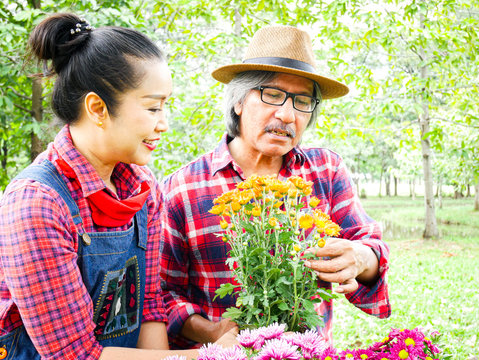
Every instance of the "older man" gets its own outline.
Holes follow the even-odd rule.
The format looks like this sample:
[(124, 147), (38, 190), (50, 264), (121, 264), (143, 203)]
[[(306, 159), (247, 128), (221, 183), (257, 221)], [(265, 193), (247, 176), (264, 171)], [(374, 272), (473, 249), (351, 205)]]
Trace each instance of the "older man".
[[(234, 298), (214, 299), (216, 290), (222, 283), (231, 281), (231, 273), (225, 263), (229, 248), (216, 234), (221, 232), (218, 217), (209, 213), (215, 197), (229, 190), (252, 174), (265, 175), (276, 174), (282, 181), (295, 174), (314, 183), (313, 194), (321, 200), (321, 209), (343, 228), (339, 239), (330, 240), (325, 247), (314, 249), (318, 259), (308, 261), (306, 265), (317, 272), (320, 279), (330, 284), (337, 283), (333, 291), (345, 294), (348, 300), (365, 312), (383, 318), (391, 314), (385, 273), (388, 267), (388, 246), (381, 241), (380, 227), (364, 211), (352, 187), (350, 178), (339, 155), (325, 148), (304, 148), (299, 146), (304, 130), (313, 123), (322, 100), (340, 97), (348, 93), (348, 88), (341, 83), (316, 73), (311, 40), (307, 33), (290, 26), (272, 26), (261, 29), (254, 35), (242, 63), (223, 66), (212, 73), (216, 80), (227, 84), (225, 95), (225, 115), (227, 132), (215, 150), (202, 156), (165, 179), (163, 186), (164, 202), (161, 261), (161, 285), (169, 318), (168, 330), (172, 347), (189, 347), (199, 343), (213, 342), (236, 324), (221, 317), (225, 309), (234, 305)], [(322, 302), (318, 309), (326, 322), (321, 330), (326, 340), (331, 341), (332, 302)]]

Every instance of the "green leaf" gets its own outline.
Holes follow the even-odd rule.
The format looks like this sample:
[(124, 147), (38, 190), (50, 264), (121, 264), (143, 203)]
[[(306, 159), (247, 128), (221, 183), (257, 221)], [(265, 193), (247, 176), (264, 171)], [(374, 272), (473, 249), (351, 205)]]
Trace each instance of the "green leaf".
[(223, 318), (228, 318), (234, 320), (239, 318), (243, 315), (243, 311), (235, 307), (231, 307), (227, 309), (226, 310), (222, 315)]
[(216, 299), (217, 296), (220, 296), (220, 298), (224, 298), (227, 295), (231, 295), (233, 292), (235, 288), (235, 287), (233, 284), (229, 283), (224, 283), (226, 284), (221, 284), (219, 288), (215, 290), (216, 295), (213, 300)]

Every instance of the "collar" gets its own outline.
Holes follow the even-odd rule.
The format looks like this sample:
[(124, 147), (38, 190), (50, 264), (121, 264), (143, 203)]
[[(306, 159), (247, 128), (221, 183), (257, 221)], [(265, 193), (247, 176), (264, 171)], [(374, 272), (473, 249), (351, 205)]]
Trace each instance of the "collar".
[[(233, 139), (225, 132), (218, 145), (213, 152), (212, 157), (212, 170), (213, 176), (219, 171), (224, 169), (231, 164), (231, 166), (238, 166), (231, 155), (228, 147), (228, 143)], [(294, 167), (298, 162), (300, 166), (303, 166), (306, 159), (304, 152), (299, 145), (294, 148), (284, 155), (284, 160), (283, 165), (290, 169)]]

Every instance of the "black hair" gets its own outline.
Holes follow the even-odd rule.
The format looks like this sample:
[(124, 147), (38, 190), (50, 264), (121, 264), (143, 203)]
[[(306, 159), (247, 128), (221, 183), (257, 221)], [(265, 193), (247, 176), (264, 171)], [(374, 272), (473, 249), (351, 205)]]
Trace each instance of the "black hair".
[(79, 119), (82, 99), (89, 92), (95, 92), (105, 103), (110, 114), (114, 115), (121, 94), (138, 86), (142, 79), (143, 73), (140, 66), (135, 66), (134, 59), (166, 61), (162, 51), (146, 36), (136, 30), (120, 27), (103, 27), (95, 30), (84, 20), (74, 14), (66, 13), (57, 13), (46, 18), (36, 26), (30, 35), (29, 42), (31, 54), (41, 61), (51, 60), (51, 67), (45, 70), (50, 74), (57, 74), (52, 97), (52, 107), (55, 114), (65, 123), (70, 124)]

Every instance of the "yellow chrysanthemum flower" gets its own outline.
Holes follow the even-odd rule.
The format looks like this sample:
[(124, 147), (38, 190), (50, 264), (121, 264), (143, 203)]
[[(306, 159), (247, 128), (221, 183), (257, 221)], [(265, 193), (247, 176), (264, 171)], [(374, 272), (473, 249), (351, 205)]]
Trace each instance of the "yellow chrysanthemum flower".
[(226, 229), (228, 226), (229, 225), (227, 221), (223, 220), (221, 220), (220, 223), (220, 225), (222, 229)]
[(220, 204), (218, 205), (214, 205), (213, 207), (209, 212), (215, 215), (220, 215), (224, 212), (225, 208), (225, 206), (224, 204)]
[(268, 221), (269, 225), (273, 227), (277, 226), (278, 224), (278, 222), (276, 218), (275, 217), (271, 217)]
[(237, 201), (232, 201), (231, 206), (231, 207), (234, 212), (238, 212), (241, 208), (241, 204)]
[(311, 198), (309, 202), (309, 206), (313, 208), (314, 208), (319, 205), (320, 201), (316, 196), (315, 196), (311, 197)]
[(258, 217), (261, 215), (261, 207), (257, 206), (255, 206), (252, 210), (252, 214), (253, 216)]
[(308, 214), (304, 214), (306, 215), (302, 215), (299, 219), (299, 227), (303, 229), (308, 229), (312, 227), (314, 221), (312, 216)]
[(301, 248), (298, 244), (294, 244), (293, 247), (293, 249), (297, 252), (301, 251)]
[(283, 201), (276, 201), (273, 206), (275, 208), (279, 208), (283, 205)]
[(409, 357), (409, 353), (405, 350), (404, 349), (400, 351), (398, 355), (400, 359), (407, 359)]
[(317, 245), (318, 247), (323, 248), (325, 246), (326, 242), (324, 238), (322, 238), (317, 241)]

